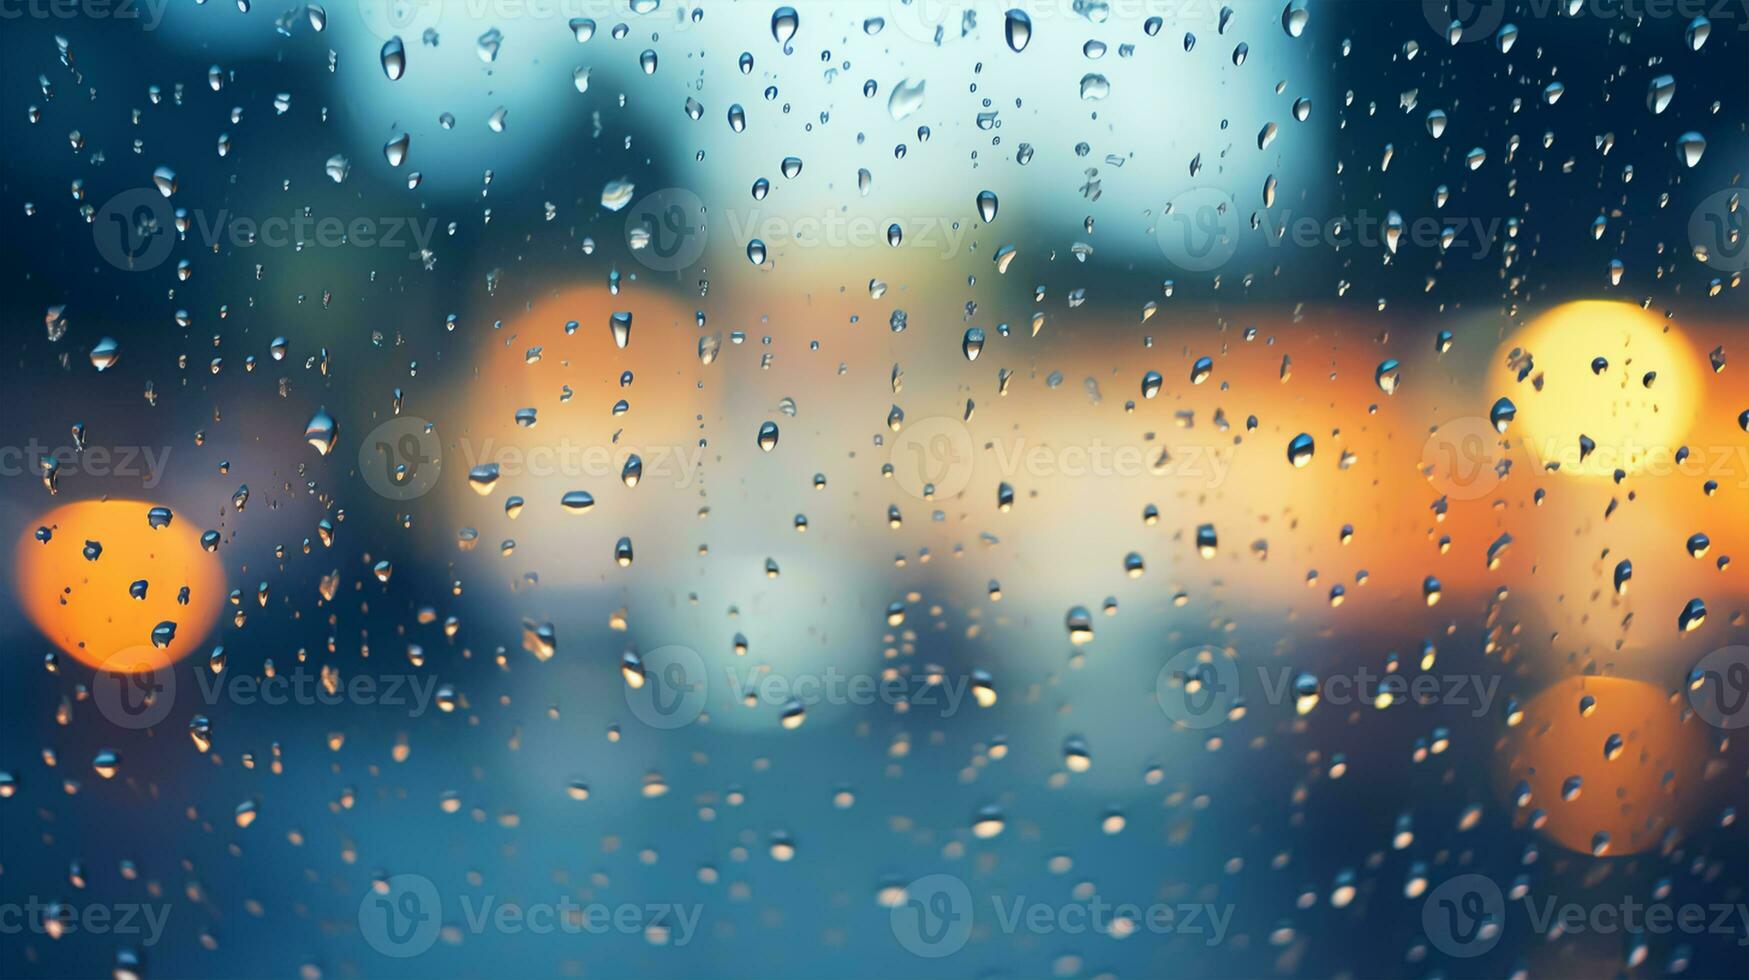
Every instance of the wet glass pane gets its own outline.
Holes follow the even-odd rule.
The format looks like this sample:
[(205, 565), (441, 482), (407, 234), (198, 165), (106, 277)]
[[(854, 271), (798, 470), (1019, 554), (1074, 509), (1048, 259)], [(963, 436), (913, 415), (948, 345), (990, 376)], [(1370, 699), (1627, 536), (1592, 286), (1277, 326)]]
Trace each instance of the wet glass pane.
[(788, 6), (729, 0), (0, 0), (0, 432), (0, 977), (1344, 978), (1742, 976), (1749, 926), (1749, 583), (1749, 316), (1744, 177), (1749, 164), (1749, 8), (1737, 0), (825, 0)]

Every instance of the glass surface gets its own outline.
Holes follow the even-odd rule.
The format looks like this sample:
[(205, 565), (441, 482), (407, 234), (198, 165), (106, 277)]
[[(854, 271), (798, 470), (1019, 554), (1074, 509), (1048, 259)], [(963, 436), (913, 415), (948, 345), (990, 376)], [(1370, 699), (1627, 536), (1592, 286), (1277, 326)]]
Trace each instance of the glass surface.
[(0, 0), (0, 516), (0, 977), (1342, 978), (1742, 976), (1749, 961), (1749, 583), (1749, 328), (1744, 173), (1749, 163), (1749, 6), (1734, 0), (910, 0), (777, 4), (722, 0), (332, 0)]

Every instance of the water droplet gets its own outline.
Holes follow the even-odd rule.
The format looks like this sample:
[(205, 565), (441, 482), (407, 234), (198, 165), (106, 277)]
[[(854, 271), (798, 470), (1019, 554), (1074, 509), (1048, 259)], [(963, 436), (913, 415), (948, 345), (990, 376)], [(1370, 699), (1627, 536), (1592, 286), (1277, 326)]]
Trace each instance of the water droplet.
[(1290, 440), (1287, 450), (1287, 458), (1295, 468), (1302, 468), (1312, 461), (1315, 450), (1313, 437), (1306, 433), (1300, 433)]
[(403, 42), (399, 36), (393, 36), (383, 45), (380, 55), (380, 59), (383, 70), (387, 78), (392, 81), (398, 80), (403, 76), (406, 65), (406, 60)]
[(1685, 606), (1679, 615), (1678, 622), (1679, 632), (1688, 632), (1698, 629), (1705, 621), (1707, 611), (1704, 601), (1699, 598), (1693, 598)]
[(1697, 15), (1688, 25), (1685, 32), (1685, 38), (1692, 51), (1700, 51), (1710, 36), (1711, 28), (1710, 20), (1706, 17)]
[(1516, 406), (1509, 398), (1501, 397), (1493, 405), (1490, 410), (1489, 417), (1491, 423), (1497, 431), (1504, 434), (1516, 415)]
[(926, 92), (926, 80), (903, 79), (895, 85), (889, 96), (887, 107), (889, 114), (893, 120), (900, 121), (915, 113), (922, 107)]
[(1284, 9), (1282, 15), (1282, 26), (1289, 37), (1297, 38), (1301, 36), (1309, 20), (1309, 13), (1307, 7), (1307, 0), (1291, 0)]
[(1697, 131), (1688, 131), (1680, 136), (1677, 141), (1679, 159), (1688, 167), (1695, 167), (1700, 161), (1707, 145), (1706, 139)]
[(399, 167), (405, 160), (410, 144), (410, 135), (402, 131), (393, 137), (384, 145), (384, 157), (392, 167)]
[(1074, 645), (1084, 645), (1093, 639), (1094, 633), (1092, 615), (1084, 606), (1075, 606), (1070, 609), (1066, 615), (1065, 624), (1070, 641)]
[(1190, 375), (1191, 384), (1201, 384), (1209, 378), (1212, 372), (1212, 358), (1204, 356), (1198, 358), (1194, 363)]
[(981, 328), (971, 327), (966, 330), (962, 342), (962, 351), (967, 361), (976, 361), (982, 350), (985, 342), (985, 333)]
[(983, 190), (977, 195), (976, 202), (978, 211), (984, 222), (989, 223), (995, 219), (998, 211), (998, 199), (994, 192), (987, 190)]
[(119, 360), (119, 344), (113, 337), (102, 337), (92, 349), (89, 355), (90, 363), (100, 372), (104, 371), (113, 366)]
[(795, 8), (790, 6), (781, 6), (772, 13), (770, 29), (774, 39), (785, 53), (790, 53), (791, 49), (789, 43), (799, 28), (799, 16)]
[(1011, 50), (1017, 53), (1024, 51), (1030, 41), (1032, 30), (1032, 23), (1029, 16), (1019, 9), (1011, 8), (1006, 13), (1004, 30), (1007, 43)]
[(1646, 99), (1648, 108), (1655, 114), (1661, 114), (1668, 108), (1674, 96), (1676, 85), (1674, 76), (1667, 74), (1654, 77), (1649, 84)]
[(339, 435), (339, 426), (323, 407), (313, 414), (306, 425), (305, 440), (323, 456), (330, 455)]
[(1388, 395), (1394, 394), (1398, 388), (1401, 374), (1399, 361), (1395, 359), (1386, 359), (1379, 364), (1375, 371), (1375, 383), (1379, 389)]

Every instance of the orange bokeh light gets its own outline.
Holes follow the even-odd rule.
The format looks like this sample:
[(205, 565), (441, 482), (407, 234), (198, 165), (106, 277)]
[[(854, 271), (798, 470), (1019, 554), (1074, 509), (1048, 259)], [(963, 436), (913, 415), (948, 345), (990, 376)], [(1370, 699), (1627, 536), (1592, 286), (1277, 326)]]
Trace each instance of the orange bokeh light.
[[(179, 517), (168, 526), (154, 529), (147, 522), (152, 503), (132, 500), (86, 500), (59, 506), (27, 526), (16, 547), (17, 600), (34, 625), (63, 650), (91, 667), (143, 672), (171, 664), (195, 648), (211, 629), (221, 608), (226, 580), (217, 558), (200, 548), (199, 532)], [(162, 647), (153, 645), (153, 629), (163, 622), (175, 623), (175, 635)], [(83, 556), (87, 540), (102, 544), (101, 555), (94, 561)], [(141, 579), (148, 583), (144, 598), (132, 598), (129, 586)], [(37, 526), (49, 527), (54, 534), (46, 544), (35, 539)], [(182, 589), (188, 589), (187, 605), (178, 600)]]
[[(1514, 822), (1522, 824), (1539, 808), (1548, 816), (1540, 832), (1569, 850), (1591, 854), (1599, 832), (1608, 834), (1607, 857), (1636, 853), (1655, 846), (1670, 828), (1680, 828), (1700, 799), (1705, 740), (1697, 722), (1686, 722), (1670, 694), (1647, 682), (1614, 677), (1570, 676), (1541, 691), (1524, 706), (1524, 721), (1504, 740), (1495, 781), (1508, 797), (1521, 780), (1530, 785), (1530, 804), (1514, 809)], [(1562, 800), (1563, 787), (1571, 776), (1581, 780), (1577, 798)], [(1613, 734), (1622, 737), (1622, 749), (1612, 760), (1605, 748)], [(1586, 697), (1594, 700), (1588, 713), (1581, 709)]]

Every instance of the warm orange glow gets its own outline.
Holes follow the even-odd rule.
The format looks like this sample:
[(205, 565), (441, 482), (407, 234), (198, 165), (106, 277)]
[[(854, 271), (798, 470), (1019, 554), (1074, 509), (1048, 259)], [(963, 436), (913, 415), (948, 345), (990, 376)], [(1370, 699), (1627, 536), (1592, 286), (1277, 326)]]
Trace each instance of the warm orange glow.
[[(1655, 847), (1666, 830), (1682, 825), (1698, 797), (1705, 746), (1698, 724), (1684, 724), (1668, 693), (1650, 684), (1624, 678), (1572, 676), (1555, 683), (1525, 704), (1523, 721), (1506, 739), (1495, 781), (1514, 808), (1514, 823), (1522, 825), (1538, 808), (1548, 815), (1541, 832), (1562, 846), (1583, 853), (1592, 853), (1596, 834), (1603, 831), (1610, 838), (1604, 856), (1622, 856)], [(1527, 806), (1516, 807), (1514, 788), (1521, 780), (1529, 783), (1531, 797)], [(1563, 786), (1571, 776), (1582, 780), (1578, 797), (1563, 801)], [(1620, 735), (1623, 747), (1615, 759), (1605, 757), (1611, 735)], [(1588, 714), (1582, 713), (1582, 700), (1588, 696), (1596, 702)]]
[[(194, 649), (210, 630), (221, 608), (225, 579), (218, 560), (199, 546), (199, 530), (179, 516), (167, 527), (152, 529), (147, 514), (154, 505), (145, 501), (89, 500), (62, 505), (28, 524), (15, 549), (19, 601), (34, 625), (65, 651), (89, 666), (138, 671), (168, 665)], [(153, 630), (162, 622), (176, 623), (175, 636), (162, 648), (153, 645)], [(87, 540), (101, 543), (101, 554), (94, 562), (83, 556)], [(131, 598), (130, 586), (141, 579), (148, 583), (144, 599)], [(37, 527), (48, 526), (54, 534), (46, 544), (35, 539)], [(177, 598), (185, 586), (190, 596), (185, 606)]]
[[(1506, 394), (1520, 409), (1511, 434), (1528, 445), (1538, 463), (1559, 463), (1562, 474), (1609, 477), (1619, 468), (1631, 473), (1665, 461), (1686, 440), (1702, 395), (1697, 354), (1674, 325), (1634, 304), (1606, 301), (1579, 301), (1564, 304), (1535, 319), (1500, 346), (1489, 380), (1489, 398)], [(1510, 358), (1515, 349), (1530, 357), (1531, 369), (1523, 382), (1517, 380), (1523, 364)], [(1581, 436), (1596, 444), (1589, 454), (1580, 453)]]

